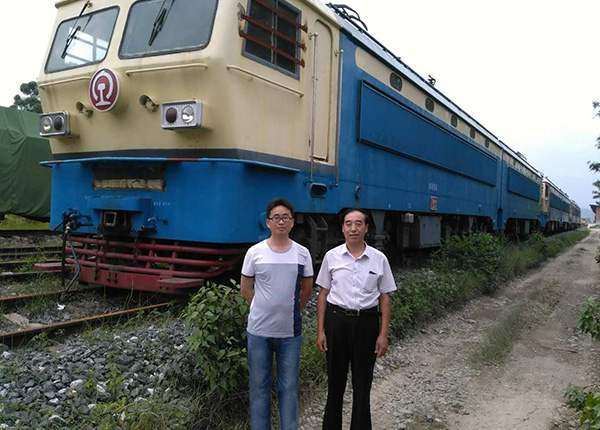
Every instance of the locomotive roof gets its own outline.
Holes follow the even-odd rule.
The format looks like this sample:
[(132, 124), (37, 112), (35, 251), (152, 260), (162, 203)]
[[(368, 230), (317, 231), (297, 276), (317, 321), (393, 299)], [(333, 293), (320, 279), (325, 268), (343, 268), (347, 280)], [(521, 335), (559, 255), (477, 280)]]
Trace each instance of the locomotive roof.
[(511, 148), (440, 91), (431, 85), (420, 75), (369, 33), (355, 22), (348, 19), (339, 12), (335, 5), (328, 4), (335, 12), (341, 27), (362, 45), (399, 72), (412, 81), (424, 91), (429, 94), (433, 95), (436, 99), (450, 110), (458, 114), (472, 126), (476, 128), (479, 132), (495, 142), (500, 147), (541, 178), (543, 174), (526, 160), (521, 154)]
[(560, 196), (569, 200), (571, 200), (567, 193), (562, 190), (547, 177), (544, 177), (544, 182), (546, 182), (556, 191), (560, 194)]

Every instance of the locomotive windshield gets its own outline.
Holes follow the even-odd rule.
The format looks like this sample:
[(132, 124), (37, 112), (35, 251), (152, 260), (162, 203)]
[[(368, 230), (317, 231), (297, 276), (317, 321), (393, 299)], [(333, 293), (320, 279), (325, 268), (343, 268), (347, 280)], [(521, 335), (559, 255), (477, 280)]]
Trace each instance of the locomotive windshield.
[(96, 12), (72, 18), (62, 22), (57, 30), (46, 66), (46, 73), (55, 72), (96, 63), (102, 61), (106, 55), (108, 49), (118, 13), (118, 9), (114, 7)]
[(131, 6), (119, 55), (124, 58), (130, 58), (155, 55), (204, 48), (208, 43), (212, 30), (218, 0), (141, 0)]

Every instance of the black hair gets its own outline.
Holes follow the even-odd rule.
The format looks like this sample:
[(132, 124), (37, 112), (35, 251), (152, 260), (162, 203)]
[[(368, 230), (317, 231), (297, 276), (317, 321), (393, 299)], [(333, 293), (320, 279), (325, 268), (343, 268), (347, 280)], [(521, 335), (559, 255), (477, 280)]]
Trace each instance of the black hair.
[(269, 203), (266, 208), (266, 217), (269, 218), (272, 210), (276, 207), (278, 206), (282, 206), (286, 208), (290, 211), (292, 218), (293, 218), (295, 214), (294, 211), (293, 207), (290, 202), (282, 198), (276, 198)]
[(370, 215), (366, 210), (359, 208), (350, 208), (345, 210), (344, 210), (341, 215), (341, 223), (343, 224), (347, 215), (350, 213), (354, 212), (358, 212), (362, 214), (363, 214), (366, 226), (370, 226), (371, 222), (370, 221)]

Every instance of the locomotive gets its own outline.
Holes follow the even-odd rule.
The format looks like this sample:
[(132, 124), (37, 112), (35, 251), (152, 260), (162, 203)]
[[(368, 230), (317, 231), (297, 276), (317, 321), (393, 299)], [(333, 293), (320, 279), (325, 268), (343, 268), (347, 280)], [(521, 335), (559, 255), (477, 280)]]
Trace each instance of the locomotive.
[(294, 238), (308, 246), (317, 261), (340, 236), (338, 214), (347, 207), (368, 208), (373, 221), (371, 230), (376, 246), (397, 249), (437, 247), (445, 236), (481, 230), (528, 234), (531, 230), (561, 231), (579, 224), (579, 207), (549, 179), (370, 35), (356, 12), (344, 5), (324, 4), (316, 0), (58, 0), (55, 30), (39, 80), (45, 114), (40, 116), (40, 134), (50, 139), (53, 158), (44, 163), (52, 169), (51, 226), (62, 229), (72, 245), (67, 262), (76, 267), (82, 282), (120, 288), (177, 293), (199, 287), (207, 279), (218, 277), (235, 268), (248, 245), (267, 237), (264, 207), (275, 196), (290, 200), (297, 210)]

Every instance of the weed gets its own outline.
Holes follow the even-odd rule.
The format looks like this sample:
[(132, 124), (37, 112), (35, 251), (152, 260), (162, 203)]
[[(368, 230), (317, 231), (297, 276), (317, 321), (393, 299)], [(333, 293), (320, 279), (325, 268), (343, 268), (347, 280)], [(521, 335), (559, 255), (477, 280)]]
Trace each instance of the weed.
[(107, 385), (107, 390), (110, 395), (112, 399), (116, 400), (121, 398), (123, 395), (123, 383), (126, 379), (113, 361), (109, 365), (110, 372), (110, 376)]
[(221, 398), (225, 397), (230, 393), (234, 392), (245, 383), (247, 376), (245, 324), (248, 306), (238, 291), (228, 287), (214, 285), (202, 289), (192, 297), (184, 313), (184, 317), (193, 331), (188, 340), (191, 349), (194, 353), (197, 364), (203, 371), (206, 381), (208, 391)]
[(574, 386), (569, 386), (564, 395), (568, 406), (576, 410), (579, 414), (580, 428), (584, 430), (595, 430), (600, 429), (600, 392)]
[(600, 301), (597, 297), (588, 298), (588, 300), (584, 305), (579, 319), (578, 326), (579, 330), (590, 335), (594, 340), (600, 340)]
[(84, 382), (83, 387), (83, 392), (86, 397), (92, 399), (97, 399), (97, 387), (96, 389), (97, 382), (94, 370), (88, 370), (87, 376)]

